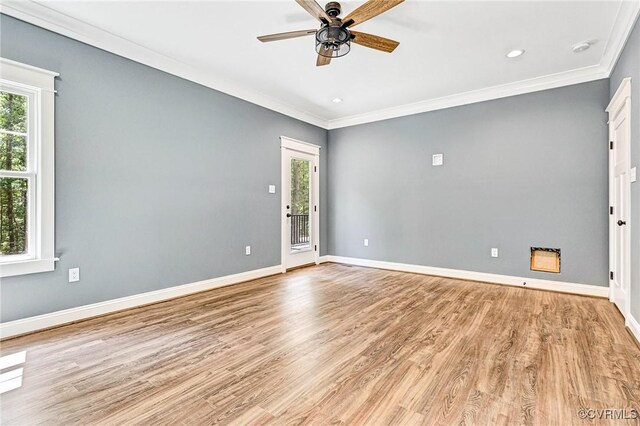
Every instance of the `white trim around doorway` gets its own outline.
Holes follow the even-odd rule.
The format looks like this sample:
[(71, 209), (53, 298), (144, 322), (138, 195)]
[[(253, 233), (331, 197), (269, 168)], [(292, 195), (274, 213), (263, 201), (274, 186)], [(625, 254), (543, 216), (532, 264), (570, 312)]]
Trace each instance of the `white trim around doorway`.
[[(623, 270), (618, 272), (615, 267), (616, 263), (616, 254), (614, 236), (617, 226), (615, 219), (619, 213), (609, 215), (609, 254), (610, 274), (622, 275), (627, 287), (626, 296), (622, 310), (626, 326), (630, 327), (630, 316), (631, 284), (630, 280), (631, 256), (631, 220), (631, 213), (630, 209), (631, 199), (631, 183), (628, 179), (631, 164), (630, 145), (631, 141), (629, 139), (624, 154), (627, 159), (627, 181), (624, 196), (626, 200), (623, 216), (627, 223), (623, 228), (626, 235), (625, 240), (625, 256), (622, 260)], [(609, 136), (608, 145), (615, 143), (613, 135), (612, 122), (621, 114), (626, 114), (627, 118), (625, 123), (627, 135), (631, 136), (631, 78), (624, 78), (605, 111), (609, 114)], [(609, 190), (609, 207), (616, 211), (619, 207), (615, 203), (613, 179), (615, 171), (611, 145), (609, 151), (609, 170), (608, 174)], [(609, 286), (609, 300), (614, 303), (614, 279), (610, 275)]]
[(287, 266), (287, 238), (286, 199), (284, 190), (287, 186), (285, 181), (286, 177), (283, 169), (285, 162), (287, 151), (295, 151), (309, 154), (314, 156), (313, 167), (314, 165), (313, 184), (313, 203), (315, 207), (313, 214), (313, 233), (314, 243), (317, 247), (315, 249), (314, 261), (317, 266), (320, 262), (320, 247), (321, 243), (320, 238), (319, 224), (320, 206), (319, 186), (320, 168), (319, 159), (321, 146), (316, 145), (284, 136), (281, 136), (281, 204), (281, 272), (286, 274)]

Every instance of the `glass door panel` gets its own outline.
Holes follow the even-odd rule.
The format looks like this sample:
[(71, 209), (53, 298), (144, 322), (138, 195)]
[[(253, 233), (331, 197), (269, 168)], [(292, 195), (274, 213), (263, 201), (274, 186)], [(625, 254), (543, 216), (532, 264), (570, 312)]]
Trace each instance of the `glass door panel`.
[(291, 158), (290, 164), (291, 170), (290, 177), (291, 181), (290, 186), (290, 220), (291, 227), (290, 231), (291, 237), (291, 252), (299, 252), (311, 249), (311, 238), (310, 205), (311, 207), (310, 197), (311, 193), (310, 188), (311, 181), (310, 176), (311, 162), (307, 160), (296, 158)]

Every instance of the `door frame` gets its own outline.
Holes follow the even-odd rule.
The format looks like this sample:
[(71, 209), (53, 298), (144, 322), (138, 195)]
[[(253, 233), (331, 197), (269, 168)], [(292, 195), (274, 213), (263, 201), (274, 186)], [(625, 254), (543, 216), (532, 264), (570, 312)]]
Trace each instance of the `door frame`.
[[(627, 132), (629, 139), (624, 154), (627, 158), (627, 164), (628, 170), (626, 174), (627, 180), (624, 196), (627, 200), (623, 214), (627, 222), (623, 230), (625, 234), (625, 255), (621, 262), (624, 271), (615, 271), (615, 235), (617, 224), (615, 219), (618, 214), (609, 214), (609, 270), (615, 274), (621, 274), (627, 287), (626, 299), (624, 303), (623, 314), (627, 326), (629, 321), (631, 284), (630, 280), (631, 246), (631, 184), (629, 177), (631, 166), (630, 140), (631, 134), (631, 78), (624, 78), (605, 111), (609, 114), (608, 120), (609, 132), (608, 144), (613, 143), (613, 123), (620, 113), (625, 113), (627, 117), (626, 122)], [(609, 170), (608, 175), (609, 197), (609, 207), (618, 208), (615, 204), (614, 183), (615, 166), (612, 149), (608, 149), (609, 155)], [(614, 303), (613, 292), (614, 280), (609, 275), (609, 300)]]
[(311, 181), (313, 194), (312, 201), (315, 207), (312, 212), (312, 225), (313, 241), (315, 246), (314, 255), (315, 265), (319, 264), (320, 241), (319, 222), (319, 216), (321, 207), (319, 194), (320, 166), (319, 162), (320, 154), (320, 146), (301, 141), (284, 136), (281, 136), (281, 208), (281, 272), (286, 274), (287, 266), (286, 261), (288, 241), (286, 210), (286, 195), (284, 192), (287, 185), (286, 179), (290, 179), (285, 174), (285, 164), (287, 151), (294, 151), (303, 153), (313, 155), (314, 159), (313, 163), (314, 171), (311, 177)]

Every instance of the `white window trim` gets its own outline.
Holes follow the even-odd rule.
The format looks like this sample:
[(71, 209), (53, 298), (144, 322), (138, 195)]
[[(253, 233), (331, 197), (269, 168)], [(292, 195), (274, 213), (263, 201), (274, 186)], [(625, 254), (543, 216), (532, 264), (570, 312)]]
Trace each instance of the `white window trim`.
[(34, 220), (35, 235), (30, 235), (29, 240), (34, 250), (27, 256), (8, 256), (0, 262), (0, 277), (6, 277), (55, 270), (55, 211), (54, 204), (55, 200), (54, 129), (54, 100), (55, 94), (54, 81), (57, 73), (6, 59), (0, 57), (0, 85), (27, 95), (35, 107), (29, 111), (29, 134), (35, 136), (35, 156), (30, 158), (36, 165), (35, 199), (36, 197), (35, 209), (29, 211), (29, 221)]

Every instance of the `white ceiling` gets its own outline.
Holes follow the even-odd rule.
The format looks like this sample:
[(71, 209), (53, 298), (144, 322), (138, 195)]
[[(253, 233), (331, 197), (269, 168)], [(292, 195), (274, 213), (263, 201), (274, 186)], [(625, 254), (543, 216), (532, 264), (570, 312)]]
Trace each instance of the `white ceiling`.
[[(637, 4), (628, 8), (620, 1), (455, 1), (439, 2), (410, 0), (357, 27), (358, 31), (376, 34), (399, 41), (400, 45), (391, 55), (353, 44), (351, 53), (325, 67), (316, 67), (313, 36), (263, 44), (256, 40), (257, 35), (318, 27), (317, 22), (292, 0), (264, 1), (117, 1), (63, 1), (47, 2), (46, 7), (91, 26), (94, 35), (99, 29), (172, 60), (237, 90), (222, 90), (251, 100), (250, 93), (266, 101), (256, 103), (281, 105), (283, 112), (296, 111), (326, 122), (352, 116), (376, 116), (373, 112), (489, 88), (556, 75), (565, 76), (594, 69), (593, 78), (602, 78), (616, 56), (637, 13)], [(580, 54), (572, 53), (572, 45), (588, 40), (594, 42), (592, 48)], [(526, 54), (516, 59), (506, 59), (505, 52), (515, 48), (525, 48)], [(363, 2), (345, 1), (343, 5), (343, 17)], [(340, 105), (330, 102), (335, 96), (345, 99)]]

